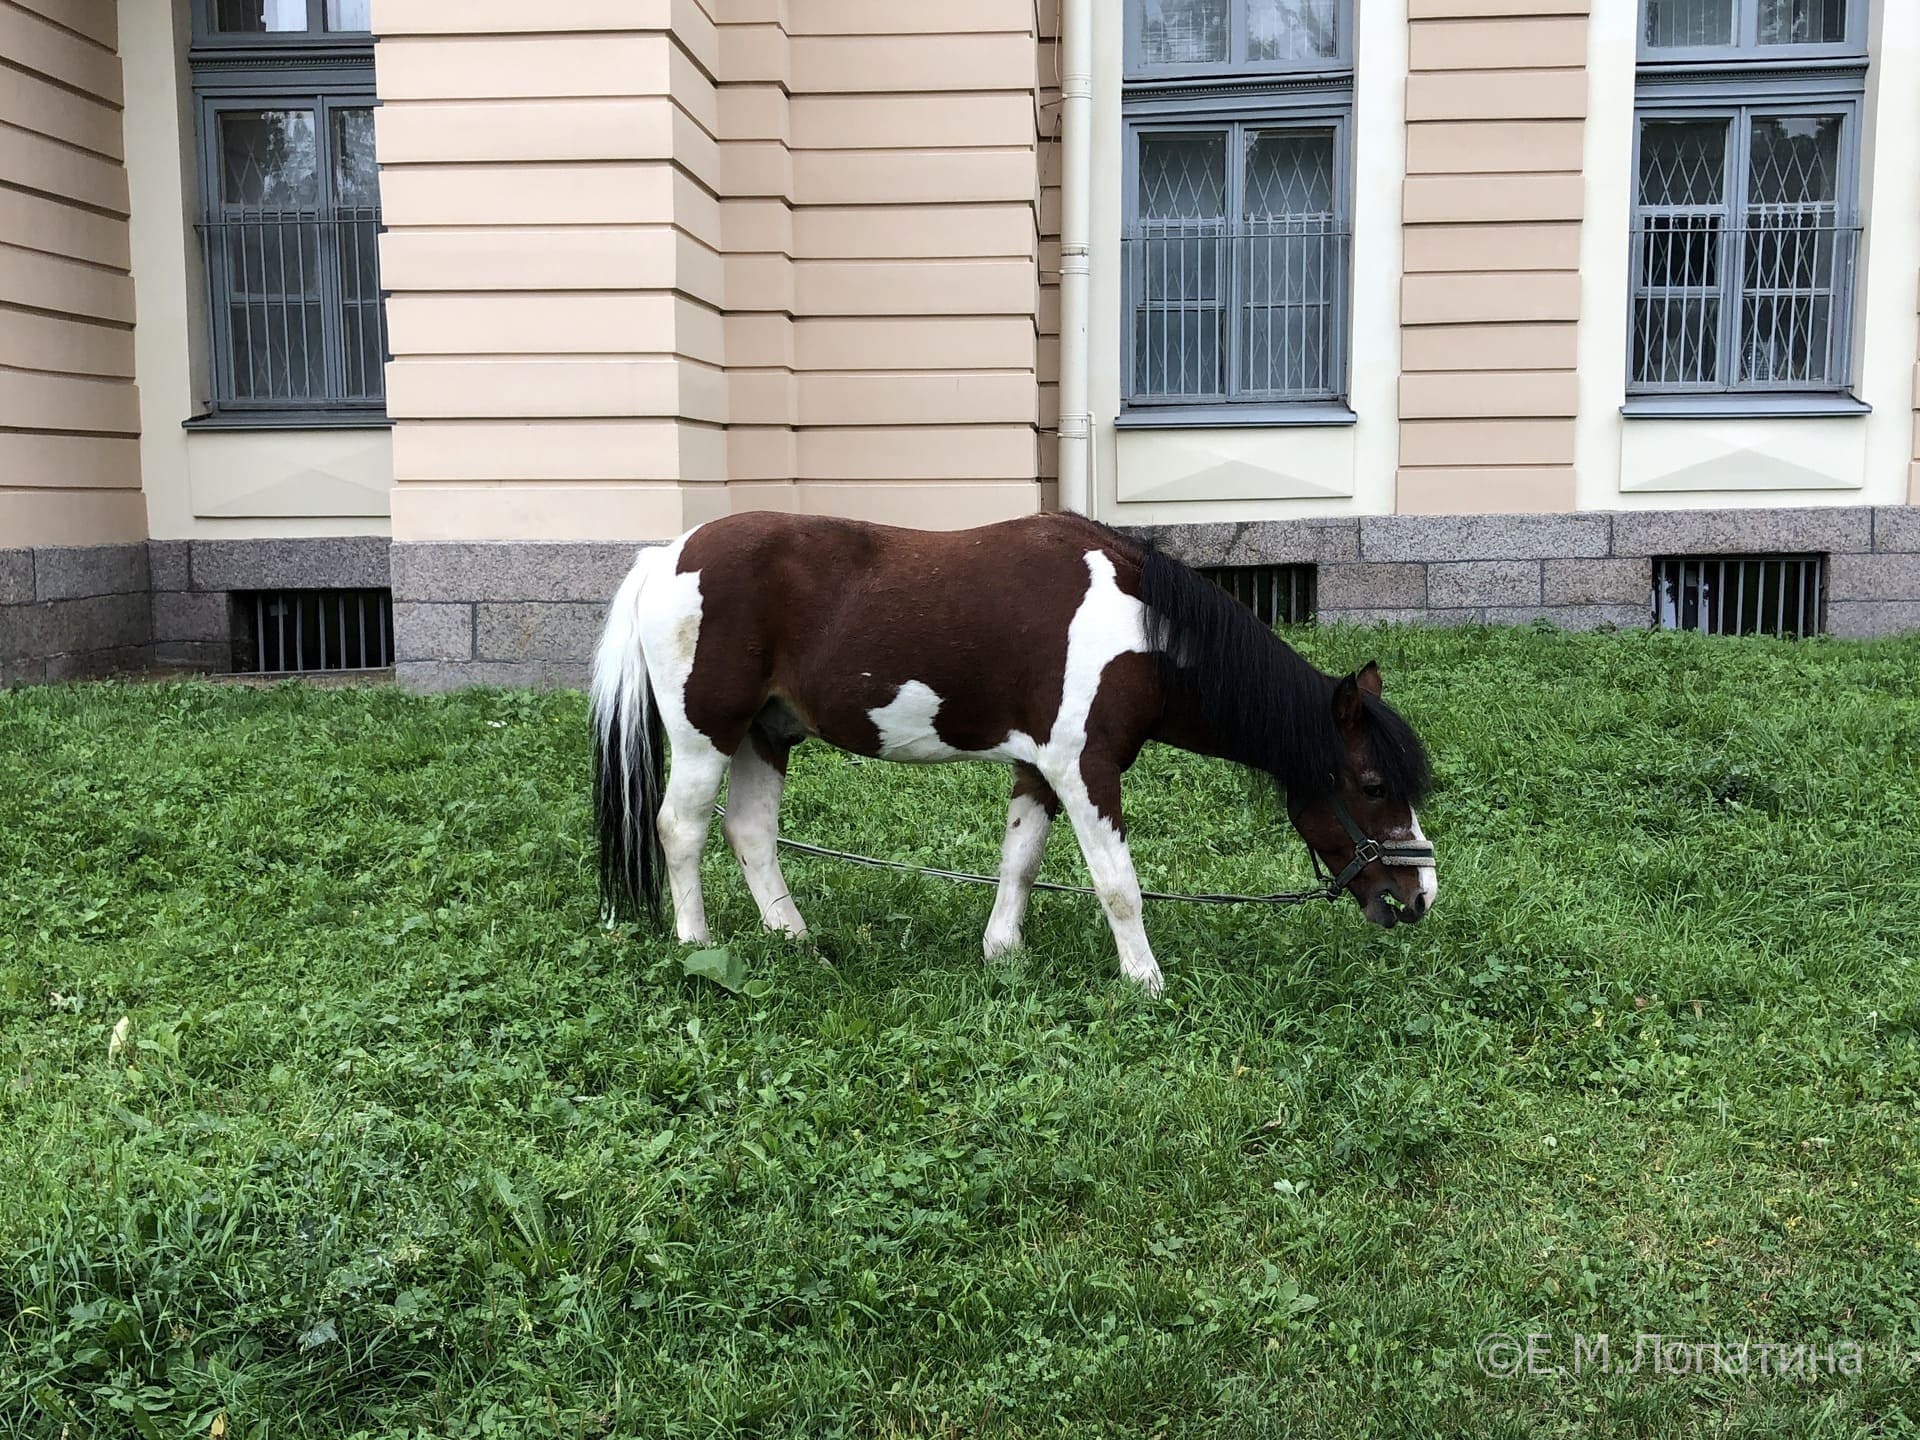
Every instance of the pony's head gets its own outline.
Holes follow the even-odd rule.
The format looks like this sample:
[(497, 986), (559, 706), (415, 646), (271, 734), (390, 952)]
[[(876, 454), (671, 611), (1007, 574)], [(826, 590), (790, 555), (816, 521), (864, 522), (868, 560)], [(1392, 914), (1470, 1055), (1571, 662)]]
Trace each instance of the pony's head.
[(1426, 843), (1414, 808), (1429, 784), (1428, 764), (1420, 740), (1404, 719), (1381, 699), (1382, 681), (1377, 664), (1371, 663), (1334, 683), (1331, 696), (1332, 718), (1338, 733), (1337, 757), (1325, 784), (1289, 787), (1287, 805), (1291, 823), (1321, 863), (1337, 878), (1346, 873), (1368, 841), (1385, 851), (1379, 858), (1363, 859), (1344, 885), (1371, 922), (1386, 928), (1423, 919), (1437, 895), (1437, 874), (1430, 861), (1421, 866), (1394, 862), (1396, 847), (1424, 847)]

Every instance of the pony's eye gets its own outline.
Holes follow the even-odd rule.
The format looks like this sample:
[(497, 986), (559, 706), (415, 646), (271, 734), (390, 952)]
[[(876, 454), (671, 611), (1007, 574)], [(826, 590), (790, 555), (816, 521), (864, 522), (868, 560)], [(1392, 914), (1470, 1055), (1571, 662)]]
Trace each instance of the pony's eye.
[(1378, 800), (1385, 798), (1387, 792), (1384, 784), (1378, 781), (1363, 782), (1362, 789), (1364, 794), (1369, 798)]

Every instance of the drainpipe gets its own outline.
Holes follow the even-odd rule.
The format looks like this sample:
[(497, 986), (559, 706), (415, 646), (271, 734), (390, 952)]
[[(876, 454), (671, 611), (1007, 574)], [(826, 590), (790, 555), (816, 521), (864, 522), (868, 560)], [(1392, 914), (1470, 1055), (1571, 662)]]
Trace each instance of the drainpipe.
[(1093, 24), (1094, 0), (1062, 0), (1060, 43), (1063, 57), (1061, 141), (1062, 151), (1061, 316), (1058, 435), (1059, 503), (1062, 510), (1090, 514), (1092, 502), (1092, 419), (1088, 376), (1091, 207)]

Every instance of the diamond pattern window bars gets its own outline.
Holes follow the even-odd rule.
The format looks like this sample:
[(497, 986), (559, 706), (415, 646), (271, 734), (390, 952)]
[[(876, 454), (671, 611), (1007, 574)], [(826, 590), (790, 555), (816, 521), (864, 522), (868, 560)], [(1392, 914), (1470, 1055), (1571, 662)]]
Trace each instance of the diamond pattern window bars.
[(1767, 64), (1774, 36), (1847, 35), (1848, 0), (1643, 0), (1646, 41), (1681, 48), (1723, 44), (1725, 34), (1748, 36), (1733, 65), (1641, 69), (1636, 200), (1631, 231), (1629, 389), (1636, 394), (1844, 392), (1851, 384), (1855, 275), (1862, 230), (1855, 208), (1859, 107), (1865, 60), (1816, 78)]
[[(1344, 396), (1347, 376), (1348, 257), (1346, 132), (1351, 103), (1351, 71), (1329, 70), (1345, 54), (1349, 0), (1131, 0), (1135, 73), (1157, 77), (1170, 69), (1187, 71), (1172, 98), (1135, 80), (1126, 90), (1130, 151), (1124, 257), (1128, 407), (1325, 402)], [(1258, 77), (1274, 71), (1313, 72), (1314, 79), (1264, 82)]]

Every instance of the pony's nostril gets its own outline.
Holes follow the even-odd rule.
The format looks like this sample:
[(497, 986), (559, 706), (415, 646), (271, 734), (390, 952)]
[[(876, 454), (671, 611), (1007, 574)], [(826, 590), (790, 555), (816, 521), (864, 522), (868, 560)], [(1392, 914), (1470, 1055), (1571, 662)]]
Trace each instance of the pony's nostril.
[(1424, 916), (1428, 908), (1428, 901), (1424, 892), (1417, 892), (1404, 906), (1409, 919), (1418, 920)]

